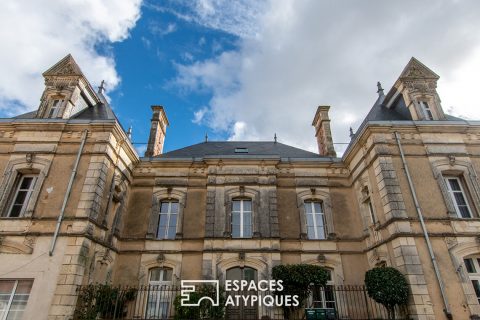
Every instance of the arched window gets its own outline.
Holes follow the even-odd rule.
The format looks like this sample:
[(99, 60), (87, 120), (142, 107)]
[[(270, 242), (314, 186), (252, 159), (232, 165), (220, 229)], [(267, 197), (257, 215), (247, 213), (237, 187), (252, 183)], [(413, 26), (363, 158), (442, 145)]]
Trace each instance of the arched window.
[(176, 232), (177, 226), (177, 219), (179, 207), (178, 201), (169, 200), (167, 201), (162, 201), (160, 207), (159, 219), (156, 239), (175, 239)]
[(146, 308), (146, 312), (145, 319), (166, 319), (169, 317), (171, 306), (171, 301), (173, 301), (171, 294), (175, 292), (170, 287), (172, 280), (173, 270), (169, 268), (160, 268), (159, 267), (150, 269), (149, 274), (149, 283), (148, 298)]
[(232, 202), (231, 226), (232, 234), (232, 238), (252, 238), (252, 203), (251, 199), (233, 199)]
[(307, 235), (308, 239), (326, 239), (325, 225), (325, 221), (324, 212), (322, 207), (322, 203), (318, 201), (305, 201), (304, 204), (306, 218), (307, 230)]
[(480, 304), (480, 256), (474, 256), (470, 257), (464, 258), (465, 269), (470, 279), (478, 301)]

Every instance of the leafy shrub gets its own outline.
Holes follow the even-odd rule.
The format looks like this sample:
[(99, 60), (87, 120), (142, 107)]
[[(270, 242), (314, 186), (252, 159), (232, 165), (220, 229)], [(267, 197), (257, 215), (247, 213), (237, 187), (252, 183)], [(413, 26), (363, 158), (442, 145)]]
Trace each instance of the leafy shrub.
[(327, 281), (328, 275), (326, 270), (320, 266), (304, 264), (295, 264), (293, 265), (279, 265), (272, 268), (272, 278), (275, 280), (282, 280), (284, 290), (275, 294), (282, 295), (290, 295), (292, 296), (297, 295), (300, 303), (298, 307), (290, 306), (292, 307), (284, 307), (284, 313), (287, 318), (294, 316), (295, 312), (303, 307), (306, 299), (309, 297), (312, 292), (312, 285), (319, 286), (325, 286)]
[(78, 304), (74, 314), (74, 319), (79, 320), (93, 320), (99, 317), (104, 318), (122, 318), (125, 314), (125, 306), (129, 301), (133, 301), (136, 297), (137, 293), (137, 289), (133, 288), (122, 289), (105, 284), (93, 284), (81, 288), (78, 299)]
[(403, 274), (395, 268), (389, 267), (379, 267), (367, 271), (365, 275), (365, 284), (369, 296), (379, 303), (385, 306), (389, 315), (389, 319), (395, 319), (395, 306), (397, 305), (402, 306), (408, 303), (409, 286)]

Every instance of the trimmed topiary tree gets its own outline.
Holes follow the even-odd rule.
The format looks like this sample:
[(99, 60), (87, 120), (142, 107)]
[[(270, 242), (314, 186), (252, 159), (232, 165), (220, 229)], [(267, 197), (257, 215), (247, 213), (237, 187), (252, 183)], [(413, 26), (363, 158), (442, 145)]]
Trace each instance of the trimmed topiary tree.
[(325, 286), (327, 281), (328, 275), (326, 270), (320, 266), (304, 264), (296, 264), (292, 265), (279, 265), (272, 268), (272, 278), (275, 280), (282, 280), (284, 290), (275, 294), (282, 295), (298, 295), (299, 307), (283, 307), (285, 318), (288, 319), (292, 316), (294, 317), (296, 312), (304, 306), (304, 302), (308, 298), (312, 291), (312, 285)]
[(377, 267), (366, 272), (365, 277), (365, 283), (368, 295), (387, 309), (389, 319), (395, 319), (395, 306), (397, 305), (402, 306), (408, 303), (409, 286), (403, 274), (393, 267)]

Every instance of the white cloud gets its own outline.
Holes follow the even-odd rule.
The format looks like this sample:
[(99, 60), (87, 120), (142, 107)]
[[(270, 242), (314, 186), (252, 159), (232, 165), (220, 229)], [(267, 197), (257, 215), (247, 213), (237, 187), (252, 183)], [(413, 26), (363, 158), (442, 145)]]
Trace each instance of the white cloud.
[[(357, 128), (376, 99), (376, 82), (380, 80), (387, 91), (394, 83), (411, 56), (415, 56), (442, 77), (438, 88), (445, 111), (451, 106), (459, 114), (480, 119), (480, 107), (475, 96), (477, 84), (476, 75), (480, 69), (480, 21), (477, 14), (480, 10), (480, 1), (453, 1), (421, 2), (410, 0), (402, 2), (380, 1), (361, 2), (352, 0), (339, 2), (307, 0), (302, 1), (284, 0), (271, 0), (268, 7), (260, 12), (254, 7), (248, 12), (243, 12), (247, 6), (241, 8), (241, 16), (254, 18), (241, 20), (232, 32), (227, 20), (237, 8), (234, 1), (196, 1), (197, 7), (192, 8), (196, 22), (241, 36), (238, 50), (220, 53), (217, 57), (187, 65), (178, 65), (177, 84), (190, 90), (208, 90), (212, 92), (207, 121), (211, 128), (225, 131), (234, 139), (254, 136), (260, 139), (271, 139), (275, 131), (280, 141), (309, 149), (316, 149), (313, 128), (310, 127), (317, 105), (330, 105), (334, 142), (348, 142), (349, 127)], [(219, 24), (202, 20), (208, 16)], [(244, 34), (238, 30), (251, 30)]]
[(206, 113), (207, 113), (208, 109), (207, 107), (202, 107), (202, 108), (194, 112), (194, 119), (191, 121), (196, 124), (201, 124), (203, 120)]
[(239, 0), (234, 1), (228, 0), (165, 0), (159, 4), (149, 3), (148, 6), (161, 12), (168, 12), (183, 20), (196, 23), (214, 29), (220, 30), (243, 37), (255, 37), (258, 33), (259, 26), (256, 22), (260, 14), (264, 11), (267, 6), (267, 1), (261, 1)]
[(160, 37), (163, 37), (176, 31), (177, 27), (175, 23), (169, 23), (165, 26), (157, 22), (154, 22), (150, 24), (149, 29), (151, 33)]
[(128, 37), (129, 31), (135, 24), (140, 15), (141, 0), (116, 1), (76, 0), (69, 1), (57, 0), (40, 1), (30, 0), (5, 0), (0, 3), (0, 40), (2, 47), (0, 54), (0, 112), (10, 115), (37, 108), (43, 87), (43, 78), (40, 74), (70, 52), (94, 86), (104, 79), (107, 83), (107, 89), (111, 90), (121, 81), (115, 69), (115, 62), (111, 55), (102, 55), (95, 51), (95, 46), (124, 40)]

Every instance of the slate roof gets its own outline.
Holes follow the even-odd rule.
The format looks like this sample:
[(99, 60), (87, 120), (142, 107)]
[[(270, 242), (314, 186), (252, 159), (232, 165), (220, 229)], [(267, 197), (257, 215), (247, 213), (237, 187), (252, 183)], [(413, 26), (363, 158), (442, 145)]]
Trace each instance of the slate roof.
[[(213, 141), (209, 142), (204, 142), (168, 152), (157, 156), (159, 158), (189, 158), (194, 157), (217, 156), (277, 156), (283, 158), (324, 158), (318, 154), (277, 142), (269, 141)], [(244, 148), (248, 149), (248, 153), (234, 151), (239, 148)]]
[(16, 119), (31, 119), (35, 118), (37, 111), (33, 111), (29, 112), (26, 113), (22, 114), (21, 114), (12, 118)]

